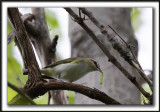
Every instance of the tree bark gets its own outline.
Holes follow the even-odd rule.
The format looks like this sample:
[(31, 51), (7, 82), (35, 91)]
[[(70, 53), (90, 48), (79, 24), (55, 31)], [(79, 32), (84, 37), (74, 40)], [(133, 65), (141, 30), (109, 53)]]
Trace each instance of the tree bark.
[[(24, 22), (28, 32), (29, 32), (31, 36), (30, 40), (31, 39), (36, 51), (41, 63), (42, 67), (44, 67), (51, 63), (55, 62), (56, 61), (56, 57), (55, 54), (57, 41), (58, 37), (56, 37), (52, 42), (50, 38), (48, 29), (45, 16), (44, 8), (32, 8), (32, 13), (34, 16), (34, 23), (29, 21), (29, 20)], [(67, 104), (67, 98), (65, 93), (64, 90), (51, 90), (50, 92), (52, 99), (55, 105), (56, 104)], [(50, 79), (49, 81), (53, 82), (51, 81), (54, 81)]]
[[(112, 63), (108, 62), (108, 59), (100, 49), (80, 26), (72, 20), (70, 18), (69, 25), (70, 23), (69, 28), (71, 38), (72, 50), (72, 57), (78, 56), (83, 57), (90, 57), (95, 59), (99, 63), (101, 68), (104, 73), (104, 85), (99, 85), (100, 79), (100, 74), (96, 72), (93, 72), (88, 74), (76, 82), (76, 83), (85, 84), (86, 86), (93, 87), (97, 88), (102, 91), (114, 98), (122, 104), (140, 104), (140, 93), (136, 87), (125, 77), (123, 75)], [(86, 8), (93, 13), (93, 14), (99, 21), (100, 22), (106, 26), (110, 25), (111, 26), (123, 37), (126, 42), (135, 46), (136, 48), (134, 51), (137, 56), (137, 54), (138, 48), (137, 50), (138, 44), (136, 39), (135, 39), (131, 23), (130, 13), (130, 9), (128, 8)], [(121, 58), (118, 52), (113, 49), (111, 45), (107, 40), (99, 31), (94, 25), (94, 24), (87, 20), (84, 22), (88, 24), (88, 25), (101, 40), (103, 44), (105, 44), (107, 47), (111, 52), (119, 61), (131, 74), (135, 75), (138, 82), (142, 84), (143, 82), (142, 78), (139, 75), (135, 70), (133, 70), (131, 66)], [(95, 101), (84, 96), (78, 93), (76, 93), (76, 99), (75, 103), (78, 104), (102, 104), (101, 102)], [(77, 8), (73, 8), (76, 12), (78, 15), (78, 10)], [(114, 32), (112, 30), (108, 29), (112, 32)]]

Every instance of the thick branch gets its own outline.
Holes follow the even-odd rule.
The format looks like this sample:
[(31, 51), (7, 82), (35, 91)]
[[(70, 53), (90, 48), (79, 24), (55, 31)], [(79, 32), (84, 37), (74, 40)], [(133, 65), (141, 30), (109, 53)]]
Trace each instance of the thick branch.
[[(55, 36), (55, 39), (51, 42), (49, 35), (48, 29), (47, 26), (45, 17), (44, 10), (43, 8), (32, 8), (32, 10), (33, 14), (29, 14), (21, 15), (21, 19), (24, 23), (28, 33), (30, 34), (30, 38), (32, 41), (37, 53), (41, 63), (42, 67), (44, 67), (51, 63), (56, 61), (55, 53), (56, 51), (56, 46), (58, 38), (58, 36)], [(63, 96), (63, 98), (54, 100), (54, 102), (60, 102), (57, 104), (65, 104), (67, 103), (67, 99), (66, 99), (63, 91), (56, 91), (56, 93), (55, 96), (52, 97), (53, 99), (58, 96)], [(15, 37), (15, 33), (13, 29), (10, 34), (8, 36), (8, 46)], [(34, 19), (34, 23), (33, 24), (32, 19)], [(51, 92), (54, 94), (55, 92)]]
[[(32, 41), (37, 53), (41, 63), (42, 67), (44, 67), (51, 63), (56, 61), (55, 53), (56, 51), (56, 46), (58, 38), (58, 36), (55, 36), (55, 38), (52, 43), (49, 36), (49, 34), (47, 26), (45, 17), (44, 10), (43, 8), (32, 8), (32, 10), (33, 14), (29, 14), (21, 15), (21, 19), (24, 23), (28, 33), (30, 34), (30, 38)], [(63, 91), (56, 91), (56, 97), (55, 95), (53, 99), (58, 96), (63, 96), (63, 98), (54, 100), (54, 102), (60, 102), (57, 104), (66, 104), (67, 102), (68, 101), (63, 99), (66, 99)], [(13, 29), (10, 34), (8, 36), (8, 45), (15, 37), (15, 33)], [(32, 19), (34, 19), (34, 22), (32, 22)], [(51, 92), (54, 94), (55, 92)]]
[(19, 48), (25, 65), (29, 71), (28, 83), (27, 84), (25, 88), (28, 89), (30, 89), (35, 86), (35, 82), (37, 82), (42, 81), (41, 77), (41, 73), (37, 62), (34, 54), (33, 49), (31, 45), (31, 43), (29, 39), (29, 37), (22, 21), (19, 14), (18, 8), (9, 8), (8, 11), (8, 15), (11, 22), (14, 28), (14, 29), (16, 36), (16, 43)]
[(99, 90), (94, 88), (94, 89), (84, 86), (81, 85), (68, 82), (48, 82), (50, 83), (45, 83), (43, 87), (48, 90), (71, 90), (85, 95), (93, 99), (99, 100), (100, 101), (106, 104), (115, 104), (120, 105), (120, 103), (115, 100), (107, 95), (103, 92), (99, 91)]
[[(31, 38), (32, 41), (39, 58), (42, 66), (43, 67), (47, 66), (47, 65), (56, 61), (56, 57), (55, 55), (57, 42), (58, 40), (58, 36), (55, 36), (55, 37), (52, 42), (49, 35), (48, 27), (47, 26), (46, 19), (45, 15), (44, 8), (32, 8), (32, 13), (34, 16), (34, 31), (32, 30), (30, 30), (30, 26), (27, 27), (27, 31), (32, 35)], [(66, 104), (67, 102), (66, 96), (64, 92), (65, 91), (50, 91), (53, 101), (56, 104)], [(27, 20), (25, 25), (29, 24)], [(59, 103), (56, 103), (57, 102)]]
[(83, 19), (78, 17), (78, 15), (73, 12), (71, 8), (64, 8), (75, 20), (90, 36), (101, 49), (108, 58), (110, 62), (111, 61), (126, 77), (139, 89), (139, 90), (146, 98), (150, 98), (150, 94), (144, 90), (141, 86), (136, 80), (136, 78), (131, 75), (116, 59), (115, 57), (110, 54), (110, 53), (106, 48), (101, 42), (95, 35), (91, 29), (83, 22)]

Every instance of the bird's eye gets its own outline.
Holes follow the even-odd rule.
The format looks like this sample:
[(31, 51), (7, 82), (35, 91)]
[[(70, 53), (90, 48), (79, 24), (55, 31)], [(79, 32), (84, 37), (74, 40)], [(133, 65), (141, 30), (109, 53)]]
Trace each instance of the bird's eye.
[(99, 65), (96, 61), (92, 60), (96, 67), (100, 70), (100, 66)]
[(99, 67), (98, 63), (94, 61), (94, 65), (95, 64), (98, 69)]
[(97, 69), (101, 72), (102, 72), (102, 71), (98, 63), (92, 59), (93, 62)]

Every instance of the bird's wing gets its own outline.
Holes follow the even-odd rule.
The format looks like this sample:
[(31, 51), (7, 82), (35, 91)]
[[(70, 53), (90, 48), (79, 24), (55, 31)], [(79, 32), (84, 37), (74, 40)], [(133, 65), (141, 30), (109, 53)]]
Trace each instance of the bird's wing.
[(60, 64), (71, 63), (71, 62), (77, 60), (75, 59), (79, 59), (79, 57), (72, 57), (74, 58), (70, 58), (58, 61), (54, 63), (52, 63), (50, 64), (43, 68), (51, 68)]

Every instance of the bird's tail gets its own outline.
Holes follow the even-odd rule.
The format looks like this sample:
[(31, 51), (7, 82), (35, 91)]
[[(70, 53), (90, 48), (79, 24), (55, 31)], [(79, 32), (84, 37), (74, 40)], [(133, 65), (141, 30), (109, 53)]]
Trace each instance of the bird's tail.
[(29, 73), (28, 69), (23, 69), (25, 68), (22, 69), (23, 75), (27, 75)]

